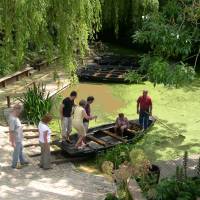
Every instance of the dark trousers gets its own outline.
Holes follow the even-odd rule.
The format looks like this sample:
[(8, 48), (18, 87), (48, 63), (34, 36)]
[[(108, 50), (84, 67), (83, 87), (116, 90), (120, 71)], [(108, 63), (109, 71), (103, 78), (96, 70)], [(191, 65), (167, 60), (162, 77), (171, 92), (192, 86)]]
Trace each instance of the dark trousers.
[(139, 118), (139, 122), (141, 126), (145, 129), (149, 128), (148, 127), (149, 119), (149, 114), (147, 112), (149, 111), (140, 111)]

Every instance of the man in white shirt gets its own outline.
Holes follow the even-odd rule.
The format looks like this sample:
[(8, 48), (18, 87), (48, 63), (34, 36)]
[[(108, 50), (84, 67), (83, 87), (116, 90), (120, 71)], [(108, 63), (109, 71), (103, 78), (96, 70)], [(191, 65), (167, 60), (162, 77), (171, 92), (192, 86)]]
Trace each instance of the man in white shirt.
[(22, 107), (18, 104), (16, 104), (13, 108), (11, 115), (10, 113), (9, 124), (9, 139), (11, 144), (14, 149), (12, 163), (12, 168), (21, 168), (21, 166), (17, 164), (19, 160), (21, 165), (25, 165), (29, 163), (25, 160), (23, 152), (23, 143), (22, 145), (23, 139), (23, 133), (22, 126), (20, 121), (19, 116), (22, 110)]

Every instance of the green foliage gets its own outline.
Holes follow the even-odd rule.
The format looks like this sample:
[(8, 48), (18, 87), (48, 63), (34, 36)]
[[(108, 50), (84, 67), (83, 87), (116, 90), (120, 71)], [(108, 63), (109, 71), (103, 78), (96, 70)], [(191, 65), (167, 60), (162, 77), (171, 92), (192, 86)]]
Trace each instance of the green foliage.
[(185, 58), (192, 53), (197, 53), (199, 49), (199, 40), (200, 30), (198, 26), (198, 21), (200, 18), (199, 9), (200, 11), (200, 4), (193, 1), (184, 0), (182, 1), (173, 0), (169, 0), (163, 7), (159, 12), (154, 12), (153, 14), (147, 15), (143, 17), (142, 28), (133, 35), (134, 41), (140, 44), (148, 44), (155, 55), (156, 54), (168, 58), (174, 58), (179, 59), (179, 57)]
[(129, 29), (133, 29), (133, 30), (137, 29), (140, 26), (141, 22), (141, 16), (157, 10), (158, 10), (159, 4), (158, 0), (106, 0), (101, 0), (102, 6), (103, 30), (104, 29), (112, 29), (116, 36), (118, 36), (118, 32), (125, 26)]
[(2, 0), (0, 3), (1, 16), (0, 14), (0, 44), (1, 42), (0, 51), (1, 58), (5, 63), (0, 64), (0, 70), (1, 74), (8, 72), (2, 68), (15, 70), (19, 69), (23, 62), (25, 56), (29, 50), (36, 51), (43, 50), (49, 58), (53, 57), (55, 49), (58, 49), (58, 53), (65, 66), (71, 71), (74, 71), (75, 65), (75, 56), (78, 50), (81, 58), (88, 49), (88, 39), (93, 39), (101, 27), (100, 19), (101, 13), (101, 7), (100, 0), (33, 0)]
[(26, 120), (28, 120), (28, 122), (33, 123), (37, 125), (43, 116), (49, 112), (50, 112), (53, 103), (52, 102), (51, 98), (49, 96), (49, 92), (46, 96), (45, 91), (45, 87), (42, 85), (37, 85), (33, 84), (35, 85), (31, 88), (28, 88), (26, 93), (23, 94), (23, 96), (18, 98), (18, 100), (22, 103), (24, 107), (23, 114)]
[(125, 144), (124, 145), (122, 144), (123, 145), (118, 145), (115, 147), (111, 149), (106, 151), (106, 153), (101, 153), (98, 157), (98, 158), (97, 162), (100, 167), (101, 165), (104, 161), (110, 161), (114, 164), (114, 168), (117, 169), (121, 163), (122, 164), (125, 161), (129, 161), (129, 146)]
[(119, 200), (114, 194), (108, 193), (106, 196), (105, 200)]
[(178, 181), (174, 178), (167, 178), (162, 180), (161, 180), (159, 184), (156, 187), (156, 195), (155, 199), (164, 200), (174, 199), (189, 200), (193, 200), (197, 198), (200, 194), (200, 181), (199, 179), (195, 180), (193, 180), (190, 178), (186, 179), (183, 181)]
[(130, 83), (137, 83), (137, 84), (142, 82), (142, 78), (140, 74), (138, 74), (138, 72), (134, 70), (130, 70), (126, 73), (125, 73), (124, 77), (125, 81), (128, 81)]
[(155, 87), (156, 84), (162, 83), (167, 86), (174, 86), (178, 87), (185, 84), (189, 83), (193, 80), (195, 76), (195, 72), (193, 68), (182, 62), (178, 64), (169, 63), (168, 61), (158, 56), (150, 56), (150, 54), (141, 57), (140, 62), (140, 72), (143, 73), (147, 74), (149, 80), (153, 82)]

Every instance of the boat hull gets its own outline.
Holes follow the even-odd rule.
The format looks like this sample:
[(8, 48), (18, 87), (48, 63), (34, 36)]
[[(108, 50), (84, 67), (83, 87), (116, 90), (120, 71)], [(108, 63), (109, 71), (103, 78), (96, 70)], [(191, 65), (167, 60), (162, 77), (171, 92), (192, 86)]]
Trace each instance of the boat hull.
[(123, 144), (135, 143), (143, 137), (155, 123), (155, 120), (149, 120), (149, 126), (146, 130), (142, 130), (139, 124), (138, 120), (130, 120), (130, 127), (133, 127), (124, 132), (123, 136), (119, 133), (115, 133), (115, 128), (114, 130), (115, 123), (106, 124), (102, 125), (92, 128), (89, 129), (87, 134), (86, 139), (87, 146), (83, 149), (75, 149), (75, 144), (78, 139), (78, 135), (74, 134), (70, 136), (70, 140), (72, 141), (72, 144), (71, 144), (67, 142), (55, 141), (55, 144), (61, 148), (67, 155), (74, 157), (90, 157), (95, 155), (98, 153), (114, 147), (118, 145)]

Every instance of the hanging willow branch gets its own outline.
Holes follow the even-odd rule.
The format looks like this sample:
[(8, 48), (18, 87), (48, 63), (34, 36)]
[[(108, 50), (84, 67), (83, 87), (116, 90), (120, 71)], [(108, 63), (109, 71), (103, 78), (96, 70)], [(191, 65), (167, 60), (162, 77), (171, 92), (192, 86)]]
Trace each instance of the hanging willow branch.
[(52, 57), (55, 49), (57, 49), (63, 61), (64, 65), (68, 67), (72, 71), (74, 70), (75, 62), (75, 54), (78, 50), (82, 57), (88, 48), (88, 38), (95, 38), (95, 33), (99, 31), (101, 27), (101, 7), (100, 0), (1, 0), (0, 3), (0, 54), (1, 58), (0, 65), (0, 74), (5, 74), (7, 71), (19, 69), (23, 62), (25, 56), (28, 51), (39, 51), (43, 50), (48, 57)]

